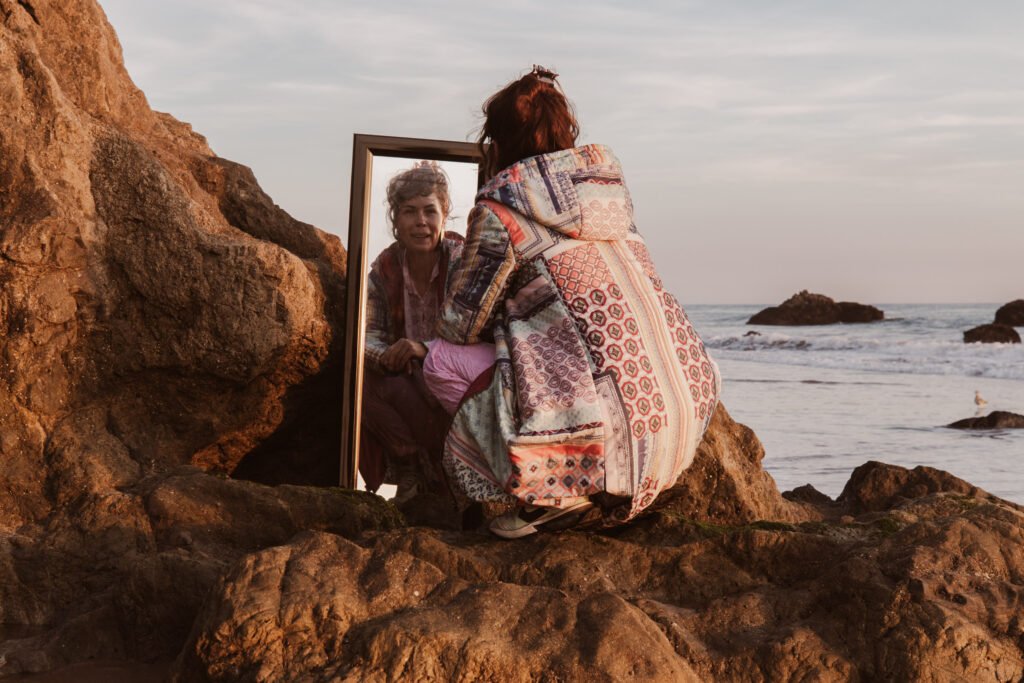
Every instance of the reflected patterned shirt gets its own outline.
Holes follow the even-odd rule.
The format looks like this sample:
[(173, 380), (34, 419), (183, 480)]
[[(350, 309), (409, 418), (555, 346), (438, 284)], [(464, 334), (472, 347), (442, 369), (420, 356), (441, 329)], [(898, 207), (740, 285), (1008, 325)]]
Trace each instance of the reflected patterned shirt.
[(421, 295), (418, 291), (408, 269), (408, 262), (404, 250), (401, 257), (404, 283), (405, 337), (412, 340), (424, 342), (435, 338), (434, 328), (439, 314), (440, 303), (438, 293), (437, 281), (440, 276), (440, 258), (436, 261), (425, 292)]
[[(364, 357), (368, 367), (379, 372), (385, 371), (380, 362), (381, 356), (393, 343), (404, 337), (420, 341), (427, 341), (435, 338), (433, 327), (452, 272), (459, 262), (463, 246), (463, 236), (448, 231), (442, 242), (442, 254), (436, 275), (431, 281), (432, 302), (410, 300), (405, 288), (406, 272), (401, 246), (396, 242), (384, 250), (373, 262), (367, 281), (366, 327)], [(407, 311), (413, 311), (421, 315), (428, 314), (430, 322), (425, 335), (418, 338), (412, 331), (424, 329), (425, 320), (408, 322)]]

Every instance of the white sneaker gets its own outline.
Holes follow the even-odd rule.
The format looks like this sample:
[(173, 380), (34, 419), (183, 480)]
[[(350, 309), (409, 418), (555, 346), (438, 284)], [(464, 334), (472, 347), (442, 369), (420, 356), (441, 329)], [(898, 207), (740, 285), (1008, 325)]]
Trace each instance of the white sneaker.
[(420, 481), (416, 468), (409, 461), (403, 461), (395, 468), (397, 471), (396, 492), (391, 501), (395, 506), (400, 506), (412, 499), (419, 493)]
[(526, 506), (500, 516), (492, 520), (489, 526), (491, 532), (501, 537), (509, 539), (518, 538), (537, 533), (540, 527), (566, 515), (572, 513), (582, 513), (594, 505), (588, 500), (584, 500), (566, 507), (548, 507)]

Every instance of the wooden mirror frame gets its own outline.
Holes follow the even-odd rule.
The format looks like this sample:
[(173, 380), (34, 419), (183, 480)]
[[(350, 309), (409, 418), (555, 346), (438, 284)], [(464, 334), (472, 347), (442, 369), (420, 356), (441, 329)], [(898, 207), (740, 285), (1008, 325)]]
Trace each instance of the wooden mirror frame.
[(476, 143), (360, 134), (356, 133), (353, 139), (353, 148), (347, 266), (347, 279), (343, 378), (340, 468), (339, 483), (341, 487), (357, 489), (363, 377), (366, 303), (365, 286), (368, 265), (366, 249), (370, 219), (369, 207), (374, 156), (474, 163), (482, 170), (482, 161)]

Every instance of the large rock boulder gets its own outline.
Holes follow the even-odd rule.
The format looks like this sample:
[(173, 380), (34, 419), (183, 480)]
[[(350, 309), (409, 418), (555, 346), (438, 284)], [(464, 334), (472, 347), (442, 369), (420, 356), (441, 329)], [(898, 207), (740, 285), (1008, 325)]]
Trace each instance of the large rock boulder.
[[(324, 490), (300, 492), (219, 478), (246, 467), (264, 481), (337, 481), (338, 416), (325, 408), (339, 390), (345, 255), (338, 239), (289, 217), (260, 190), (248, 169), (216, 157), (201, 136), (166, 114), (153, 112), (125, 72), (117, 39), (95, 0), (0, 0), (0, 464), (0, 619), (5, 625), (0, 646), (0, 675), (50, 669), (67, 662), (96, 658), (164, 658), (175, 655), (210, 584), (241, 554), (286, 540), (301, 529), (321, 528), (348, 535), (401, 524), (391, 507), (374, 497)], [(275, 456), (253, 461), (271, 443)]]
[(844, 492), (853, 518), (797, 523), (710, 524), (665, 508), (627, 528), (601, 534), (574, 532), (541, 535), (513, 542), (420, 529), (397, 530), (355, 543), (321, 533), (305, 533), (287, 544), (247, 556), (216, 584), (173, 671), (177, 681), (346, 680), (649, 680), (902, 680), (1018, 680), (1024, 673), (1019, 587), (1024, 575), (1024, 512), (944, 473), (871, 464), (859, 469)]
[(764, 447), (751, 429), (733, 420), (724, 406), (720, 404), (692, 463), (674, 487), (661, 494), (656, 504), (670, 513), (703, 523), (720, 524), (746, 524), (757, 520), (804, 521), (820, 518), (822, 513), (812, 506), (788, 500), (781, 495), (772, 477), (763, 469)]
[[(109, 433), (157, 467), (191, 463), (211, 471), (230, 472), (256, 446), (289, 430), (288, 417), (319, 399), (294, 390), (322, 375), (339, 343), (344, 254), (338, 239), (292, 219), (259, 190), (247, 169), (215, 157), (202, 137), (168, 115), (153, 112), (124, 70), (116, 37), (95, 1), (5, 3), (0, 60), (0, 210), (4, 226), (0, 239), (0, 319), (4, 327), (0, 390), (7, 394), (0, 407), (5, 433), (20, 434), (17, 448), (7, 442), (5, 477), (18, 474), (24, 462), (42, 474), (41, 438), (85, 406), (103, 406)], [(327, 428), (316, 453), (336, 452), (337, 437)], [(44, 512), (47, 505), (36, 495), (34, 516)]]
[(1021, 343), (1021, 338), (1014, 328), (1003, 324), (985, 324), (970, 329), (963, 333), (964, 343)]
[(889, 510), (908, 500), (925, 497), (931, 494), (943, 492), (987, 500), (995, 500), (980, 489), (944, 471), (928, 467), (920, 466), (910, 470), (874, 461), (870, 461), (855, 469), (838, 499), (847, 513), (856, 514)]
[(94, 659), (148, 661), (171, 659), (180, 649), (211, 586), (244, 554), (282, 544), (302, 530), (321, 530), (340, 537), (357, 537), (368, 530), (391, 529), (404, 524), (394, 508), (373, 495), (336, 489), (287, 486), (276, 487), (215, 477), (187, 465), (160, 476), (146, 477), (124, 490), (93, 491), (69, 502), (67, 513), (56, 513), (43, 525), (0, 537), (3, 585), (2, 618), (24, 633), (0, 642), (0, 676), (57, 669), (70, 663)]
[(874, 306), (853, 302), (848, 302), (842, 301), (837, 303), (839, 310), (839, 322), (844, 323), (866, 323), (879, 321), (884, 319), (884, 312), (880, 309)]
[(1024, 299), (1019, 299), (1010, 302), (1000, 307), (996, 312), (994, 322), (1000, 324), (1016, 327), (1024, 327)]
[(802, 290), (778, 306), (766, 308), (754, 315), (748, 320), (748, 324), (777, 325), (824, 325), (840, 323), (858, 323), (878, 321), (884, 319), (884, 312), (873, 306), (851, 302), (836, 302), (826, 296)]
[(1024, 415), (1021, 415), (1006, 411), (993, 411), (987, 415), (962, 419), (947, 425), (949, 428), (964, 429), (980, 429), (984, 430), (993, 429), (1015, 429), (1024, 428)]

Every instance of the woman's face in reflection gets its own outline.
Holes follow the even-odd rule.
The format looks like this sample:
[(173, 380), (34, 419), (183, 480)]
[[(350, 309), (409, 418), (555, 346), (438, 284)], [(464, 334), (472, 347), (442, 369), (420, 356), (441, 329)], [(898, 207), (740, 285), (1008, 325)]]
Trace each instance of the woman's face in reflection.
[(409, 251), (427, 253), (437, 248), (441, 238), (445, 217), (436, 193), (424, 196), (418, 196), (408, 199), (400, 205), (395, 220), (395, 231), (399, 242)]

